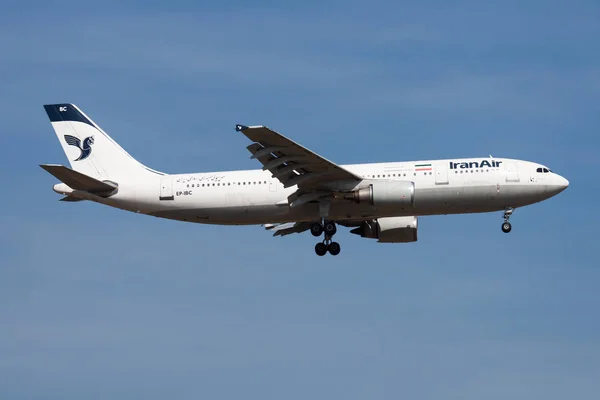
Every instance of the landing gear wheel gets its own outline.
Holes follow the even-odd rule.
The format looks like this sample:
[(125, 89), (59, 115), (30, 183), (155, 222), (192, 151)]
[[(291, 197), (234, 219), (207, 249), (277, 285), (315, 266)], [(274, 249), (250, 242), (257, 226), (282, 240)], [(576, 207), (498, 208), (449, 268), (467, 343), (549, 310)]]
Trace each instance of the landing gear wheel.
[(331, 221), (326, 221), (323, 228), (326, 234), (330, 236), (333, 236), (337, 231), (336, 225), (335, 223)]
[(330, 254), (334, 256), (338, 255), (340, 253), (341, 249), (339, 243), (335, 242), (331, 242), (327, 248)]
[(313, 223), (310, 228), (311, 234), (316, 237), (318, 237), (322, 235), (323, 231), (323, 226), (319, 223)]
[(324, 256), (327, 252), (327, 245), (321, 242), (320, 242), (315, 245), (315, 253), (319, 256)]
[(509, 224), (509, 219), (512, 214), (515, 208), (511, 207), (507, 207), (504, 211), (503, 217), (504, 221), (502, 225), (502, 230), (505, 234), (510, 232), (512, 227), (510, 223)]

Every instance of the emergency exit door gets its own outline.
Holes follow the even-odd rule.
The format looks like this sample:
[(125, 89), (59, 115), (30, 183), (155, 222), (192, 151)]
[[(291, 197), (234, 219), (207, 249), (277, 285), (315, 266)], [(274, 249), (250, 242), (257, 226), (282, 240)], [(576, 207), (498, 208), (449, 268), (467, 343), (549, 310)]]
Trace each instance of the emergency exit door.
[(272, 179), (269, 182), (269, 188), (270, 192), (277, 192), (277, 185), (279, 182), (279, 181)]

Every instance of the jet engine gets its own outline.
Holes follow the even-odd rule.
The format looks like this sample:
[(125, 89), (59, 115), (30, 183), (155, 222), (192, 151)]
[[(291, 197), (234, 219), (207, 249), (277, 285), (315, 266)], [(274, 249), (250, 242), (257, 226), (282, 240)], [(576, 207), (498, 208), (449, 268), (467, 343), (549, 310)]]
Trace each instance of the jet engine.
[(410, 207), (414, 206), (415, 198), (415, 191), (414, 182), (406, 181), (379, 180), (369, 181), (368, 185), (359, 189), (346, 194), (345, 198), (360, 204), (368, 204), (376, 206), (383, 206)]
[(377, 238), (378, 242), (387, 243), (400, 243), (413, 242), (417, 241), (418, 221), (417, 216), (410, 216), (406, 217), (388, 217), (365, 221), (357, 228), (351, 230), (351, 233), (359, 235), (366, 238)]

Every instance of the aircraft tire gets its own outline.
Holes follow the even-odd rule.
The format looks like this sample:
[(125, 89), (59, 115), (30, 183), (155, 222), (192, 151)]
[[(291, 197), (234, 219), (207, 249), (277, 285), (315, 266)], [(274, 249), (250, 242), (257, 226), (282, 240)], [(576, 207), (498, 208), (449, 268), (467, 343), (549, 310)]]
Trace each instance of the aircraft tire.
[(327, 252), (327, 245), (321, 242), (320, 242), (315, 245), (315, 253), (319, 256), (324, 256)]
[(324, 226), (323, 228), (326, 234), (326, 235), (333, 236), (337, 231), (336, 225), (335, 222), (331, 221), (327, 221)]
[(341, 250), (341, 246), (336, 242), (331, 242), (328, 247), (327, 249), (331, 255), (335, 256), (339, 254)]
[(310, 231), (313, 236), (318, 237), (322, 235), (323, 231), (323, 226), (319, 223), (313, 223), (310, 228)]

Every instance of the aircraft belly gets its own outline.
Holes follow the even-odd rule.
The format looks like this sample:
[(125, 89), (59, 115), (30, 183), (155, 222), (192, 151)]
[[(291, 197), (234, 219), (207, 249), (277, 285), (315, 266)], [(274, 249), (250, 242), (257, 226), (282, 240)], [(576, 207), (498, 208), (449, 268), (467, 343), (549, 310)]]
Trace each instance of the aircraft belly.
[(543, 200), (549, 197), (544, 191), (542, 186), (534, 185), (530, 185), (515, 183), (517, 184), (505, 185), (501, 185), (499, 197), (501, 203), (509, 205), (512, 207), (518, 207), (533, 204)]
[(459, 213), (482, 212), (499, 210), (504, 208), (499, 200), (495, 184), (487, 184), (463, 186), (439, 186), (428, 188), (417, 188), (415, 195), (415, 206), (413, 215), (423, 215), (446, 214)]
[[(348, 201), (332, 202), (328, 218), (335, 220), (346, 220), (367, 219), (396, 216), (415, 216), (485, 212), (501, 210), (507, 207), (516, 207), (534, 203), (541, 200), (540, 195), (532, 189), (519, 184), (507, 185), (494, 185), (488, 183), (479, 185), (422, 187), (416, 189), (414, 207), (377, 207), (367, 204), (358, 204)], [(233, 192), (229, 193), (224, 192), (218, 196), (215, 192), (212, 196), (177, 196), (170, 206), (148, 214), (161, 217), (200, 223), (242, 225), (287, 222), (305, 222), (316, 221), (320, 219), (318, 203), (310, 203), (292, 208), (285, 204), (276, 205), (286, 199), (274, 194), (262, 193), (253, 196)]]

